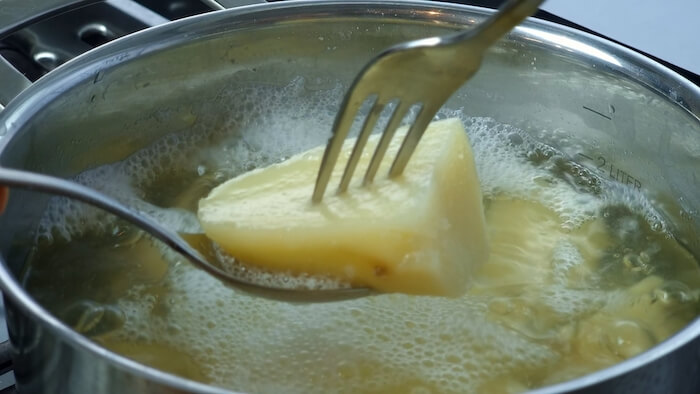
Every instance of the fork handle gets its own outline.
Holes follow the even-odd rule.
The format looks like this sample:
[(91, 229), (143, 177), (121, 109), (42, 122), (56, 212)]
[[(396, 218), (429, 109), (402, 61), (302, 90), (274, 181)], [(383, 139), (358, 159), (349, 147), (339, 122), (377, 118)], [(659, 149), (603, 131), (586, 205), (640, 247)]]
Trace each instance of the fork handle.
[[(478, 37), (477, 41), (483, 50), (487, 48), (500, 38), (511, 30), (523, 20), (536, 12), (544, 0), (508, 0), (499, 10), (499, 11), (473, 29), (458, 34), (457, 40), (469, 37)], [(470, 42), (473, 46), (474, 41)]]

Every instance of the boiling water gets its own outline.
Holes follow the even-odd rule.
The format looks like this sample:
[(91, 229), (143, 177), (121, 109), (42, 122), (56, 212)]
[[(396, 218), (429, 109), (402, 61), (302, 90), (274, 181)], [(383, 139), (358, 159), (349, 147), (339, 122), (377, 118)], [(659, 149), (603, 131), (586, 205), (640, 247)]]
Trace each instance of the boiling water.
[[(44, 218), (26, 280), (27, 287), (37, 299), (68, 324), (103, 345), (138, 361), (190, 378), (238, 390), (253, 392), (515, 392), (569, 379), (621, 361), (644, 350), (673, 334), (698, 315), (700, 278), (697, 262), (667, 234), (666, 226), (649, 202), (635, 191), (599, 178), (552, 148), (537, 142), (516, 128), (483, 118), (470, 118), (458, 110), (444, 110), (439, 117), (458, 116), (464, 122), (472, 144), (483, 191), (492, 252), (469, 293), (458, 299), (387, 294), (326, 304), (291, 304), (252, 297), (227, 287), (135, 229), (96, 210), (62, 199), (52, 200)], [(233, 176), (324, 143), (340, 91), (321, 93), (306, 90), (301, 79), (284, 88), (251, 88), (224, 92), (221, 99), (231, 103), (231, 119), (225, 129), (210, 129), (204, 124), (168, 137), (120, 162), (82, 173), (77, 179), (150, 214), (177, 231), (197, 232), (196, 203), (215, 186)]]

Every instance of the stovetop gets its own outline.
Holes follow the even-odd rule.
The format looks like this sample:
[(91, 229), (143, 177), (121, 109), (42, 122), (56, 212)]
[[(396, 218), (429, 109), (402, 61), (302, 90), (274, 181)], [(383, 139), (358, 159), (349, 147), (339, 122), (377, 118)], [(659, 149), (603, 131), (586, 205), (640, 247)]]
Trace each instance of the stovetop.
[[(10, 62), (30, 80), (34, 81), (70, 59), (114, 39), (148, 27), (185, 17), (215, 10), (216, 4), (209, 0), (104, 0), (30, 24), (19, 30), (0, 38), (0, 55)], [(700, 86), (700, 52), (692, 50), (699, 29), (693, 25), (693, 16), (700, 13), (700, 2), (693, 0), (678, 0), (671, 6), (656, 4), (656, 8), (637, 4), (636, 0), (619, 0), (612, 6), (604, 0), (594, 0), (584, 5), (566, 0), (548, 0), (535, 17), (573, 27), (615, 41), (644, 54), (664, 64)], [(11, 362), (3, 362), (3, 352), (10, 348), (0, 345), (0, 394), (14, 393), (14, 376), (11, 370)], [(659, 19), (663, 16), (667, 18), (669, 14), (675, 17), (673, 28), (667, 29), (665, 37), (658, 27), (651, 35), (646, 30), (635, 33), (634, 29), (651, 29), (669, 20), (658, 20), (656, 24), (643, 25), (643, 21)], [(451, 2), (497, 8), (504, 0), (453, 0)], [(4, 313), (0, 298), (0, 343), (8, 338)], [(624, 13), (629, 10), (633, 22), (621, 23), (615, 13)], [(218, 0), (225, 6), (233, 6), (242, 0)], [(680, 66), (668, 62), (677, 62)], [(680, 30), (674, 25), (681, 25)], [(688, 16), (684, 23), (684, 15)]]

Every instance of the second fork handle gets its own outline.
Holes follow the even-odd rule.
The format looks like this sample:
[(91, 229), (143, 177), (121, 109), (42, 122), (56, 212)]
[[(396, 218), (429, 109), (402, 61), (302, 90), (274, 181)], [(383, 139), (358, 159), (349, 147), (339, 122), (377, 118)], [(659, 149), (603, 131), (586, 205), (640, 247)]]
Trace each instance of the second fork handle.
[(496, 14), (493, 15), (473, 29), (457, 34), (457, 39), (464, 38), (470, 36), (479, 36), (482, 49), (486, 49), (496, 41), (510, 31), (522, 21), (536, 12), (544, 0), (508, 0), (499, 10)]

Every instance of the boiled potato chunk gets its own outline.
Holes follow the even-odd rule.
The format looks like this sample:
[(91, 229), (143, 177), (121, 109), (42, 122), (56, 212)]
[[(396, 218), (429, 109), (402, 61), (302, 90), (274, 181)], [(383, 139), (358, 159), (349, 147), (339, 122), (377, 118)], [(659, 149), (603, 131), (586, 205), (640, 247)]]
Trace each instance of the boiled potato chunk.
[[(219, 186), (200, 202), (198, 215), (207, 236), (217, 243), (228, 253), (244, 262), (272, 270), (334, 277), (357, 286), (368, 286), (381, 291), (428, 295), (458, 296), (467, 289), (471, 275), (489, 257), (481, 194), (471, 149), (464, 129), (458, 118), (433, 122), (428, 128), (403, 174), (390, 180), (386, 174), (406, 131), (398, 130), (374, 182), (367, 187), (361, 186), (361, 179), (379, 138), (371, 136), (348, 191), (342, 194), (327, 192), (321, 203), (311, 203), (311, 195), (324, 147), (317, 147), (278, 164), (246, 173)], [(337, 185), (354, 142), (347, 140), (332, 176), (329, 190)]]

